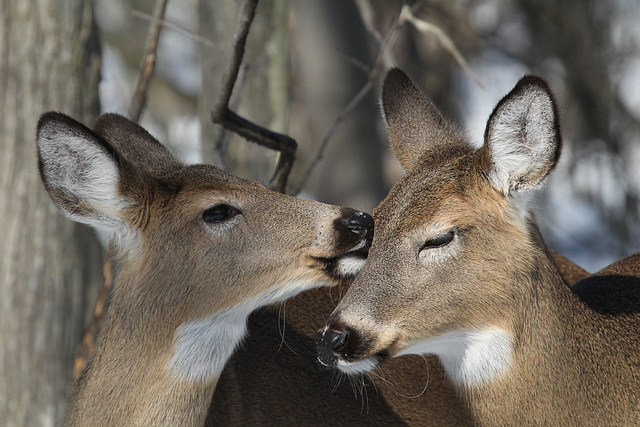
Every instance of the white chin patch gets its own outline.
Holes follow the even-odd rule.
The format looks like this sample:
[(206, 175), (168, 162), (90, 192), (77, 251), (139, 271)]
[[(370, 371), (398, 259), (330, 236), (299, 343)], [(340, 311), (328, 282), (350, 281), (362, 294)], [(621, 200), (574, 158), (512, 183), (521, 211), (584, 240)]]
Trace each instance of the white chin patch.
[(166, 367), (169, 372), (184, 380), (192, 382), (206, 382), (211, 381), (219, 377), (226, 363), (246, 334), (246, 326), (247, 318), (255, 309), (286, 300), (295, 296), (301, 292), (322, 286), (327, 283), (312, 281), (300, 281), (272, 288), (236, 306), (226, 309), (203, 318), (186, 322), (179, 326), (175, 333), (173, 353)]
[(337, 272), (340, 276), (347, 277), (351, 277), (357, 275), (362, 269), (366, 263), (366, 259), (356, 256), (350, 256), (348, 255), (338, 260)]
[(489, 328), (478, 330), (462, 330), (453, 332), (430, 339), (411, 343), (393, 357), (397, 357), (408, 354), (416, 354), (420, 355), (431, 354), (438, 356), (446, 372), (457, 384), (470, 386), (487, 383), (507, 371), (512, 361), (513, 353), (513, 336), (508, 332), (498, 328)]
[(337, 367), (340, 371), (349, 375), (355, 375), (369, 372), (376, 368), (378, 363), (377, 359), (373, 357), (371, 357), (355, 362), (348, 362), (341, 360), (338, 361)]

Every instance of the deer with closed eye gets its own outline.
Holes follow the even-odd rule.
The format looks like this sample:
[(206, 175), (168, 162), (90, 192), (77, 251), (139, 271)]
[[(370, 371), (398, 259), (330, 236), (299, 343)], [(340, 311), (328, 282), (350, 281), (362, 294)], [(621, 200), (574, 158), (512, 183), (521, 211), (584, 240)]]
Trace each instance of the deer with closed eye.
[(336, 283), (352, 276), (363, 266), (374, 229), (369, 214), (271, 192), (256, 182), (240, 179), (209, 165), (185, 165), (138, 125), (119, 115), (107, 114), (100, 117), (92, 130), (60, 113), (45, 113), (38, 122), (37, 139), (39, 169), (45, 188), (62, 213), (71, 219), (89, 225), (108, 238), (115, 248), (118, 267), (109, 313), (95, 353), (73, 390), (67, 417), (68, 426), (108, 426), (203, 425), (218, 380), (226, 362), (246, 334), (246, 320), (254, 309), (285, 300), (303, 291)]
[(316, 338), (320, 362), (350, 374), (372, 372), (388, 360), (412, 354), (437, 356), (450, 382), (478, 425), (640, 425), (640, 266), (638, 254), (625, 259), (603, 273), (578, 282), (573, 288), (567, 287), (527, 208), (530, 193), (540, 187), (559, 160), (561, 141), (557, 107), (547, 83), (537, 77), (525, 76), (496, 106), (487, 123), (483, 146), (475, 149), (440, 113), (401, 70), (390, 70), (383, 86), (382, 103), (392, 150), (407, 172), (374, 212), (376, 231), (367, 262)]

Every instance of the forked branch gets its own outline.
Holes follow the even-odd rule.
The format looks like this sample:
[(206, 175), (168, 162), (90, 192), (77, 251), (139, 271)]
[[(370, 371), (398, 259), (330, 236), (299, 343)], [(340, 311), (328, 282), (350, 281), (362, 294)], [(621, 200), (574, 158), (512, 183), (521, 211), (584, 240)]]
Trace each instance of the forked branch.
[(479, 79), (471, 69), (467, 62), (450, 37), (438, 26), (423, 20), (417, 18), (413, 13), (411, 9), (408, 5), (403, 5), (399, 19), (400, 23), (408, 22), (412, 24), (415, 28), (423, 34), (430, 34), (435, 36), (438, 40), (443, 48), (451, 54), (463, 70), (479, 87), (484, 88)]
[(284, 193), (286, 189), (286, 183), (294, 161), (297, 144), (293, 138), (267, 129), (239, 116), (229, 108), (229, 104), (235, 83), (237, 79), (244, 54), (246, 42), (251, 24), (255, 15), (258, 0), (245, 0), (240, 11), (238, 22), (233, 40), (233, 47), (231, 57), (222, 79), (221, 90), (219, 97), (211, 113), (212, 120), (226, 129), (233, 131), (250, 141), (280, 152), (280, 157), (270, 184), (272, 190)]

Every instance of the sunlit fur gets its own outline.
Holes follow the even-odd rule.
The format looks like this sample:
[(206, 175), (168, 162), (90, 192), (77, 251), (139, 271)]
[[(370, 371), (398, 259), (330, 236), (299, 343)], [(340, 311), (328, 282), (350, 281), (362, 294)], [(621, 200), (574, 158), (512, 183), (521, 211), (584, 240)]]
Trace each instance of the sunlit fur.
[[(203, 425), (217, 381), (225, 364), (245, 335), (247, 318), (254, 309), (290, 298), (298, 293), (319, 286), (337, 284), (342, 276), (354, 275), (363, 261), (348, 261), (340, 268), (342, 256), (363, 258), (371, 236), (370, 217), (351, 209), (336, 207), (272, 192), (255, 182), (234, 177), (210, 165), (183, 165), (143, 128), (121, 116), (112, 114), (102, 115), (92, 131), (63, 114), (47, 113), (39, 120), (37, 136), (39, 164), (42, 179), (53, 201), (67, 217), (93, 226), (112, 243), (118, 266), (110, 310), (95, 354), (73, 389), (67, 420), (67, 426)], [(203, 213), (216, 205), (228, 206), (228, 216), (209, 221)]]
[[(522, 199), (523, 191), (540, 188), (557, 163), (561, 148), (558, 110), (548, 85), (538, 77), (526, 76), (498, 103), (487, 123), (484, 145), (476, 149), (448, 124), (402, 71), (395, 69), (388, 73), (383, 89), (383, 103), (392, 149), (407, 172), (373, 213), (377, 227), (367, 263), (327, 321), (326, 329), (342, 340), (317, 340), (322, 361), (358, 375), (374, 367), (374, 361), (414, 354), (436, 354), (477, 425), (640, 425), (640, 254), (636, 254), (575, 285), (573, 290), (567, 287)], [(424, 245), (431, 235), (448, 229), (455, 237), (441, 245)], [(339, 349), (322, 347), (339, 341)]]

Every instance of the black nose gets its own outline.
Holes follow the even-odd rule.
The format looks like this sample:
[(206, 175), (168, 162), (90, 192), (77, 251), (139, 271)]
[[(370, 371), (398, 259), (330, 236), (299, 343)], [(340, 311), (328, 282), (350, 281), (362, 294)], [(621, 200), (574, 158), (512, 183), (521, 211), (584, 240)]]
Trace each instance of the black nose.
[(345, 346), (348, 338), (348, 332), (344, 329), (337, 331), (330, 329), (324, 329), (317, 334), (316, 341), (316, 347), (318, 360), (325, 366), (334, 367), (337, 365), (338, 361), (337, 353)]
[(364, 212), (358, 212), (345, 220), (345, 225), (348, 229), (362, 237), (367, 239), (371, 239), (373, 235), (374, 221), (372, 217), (368, 214)]

